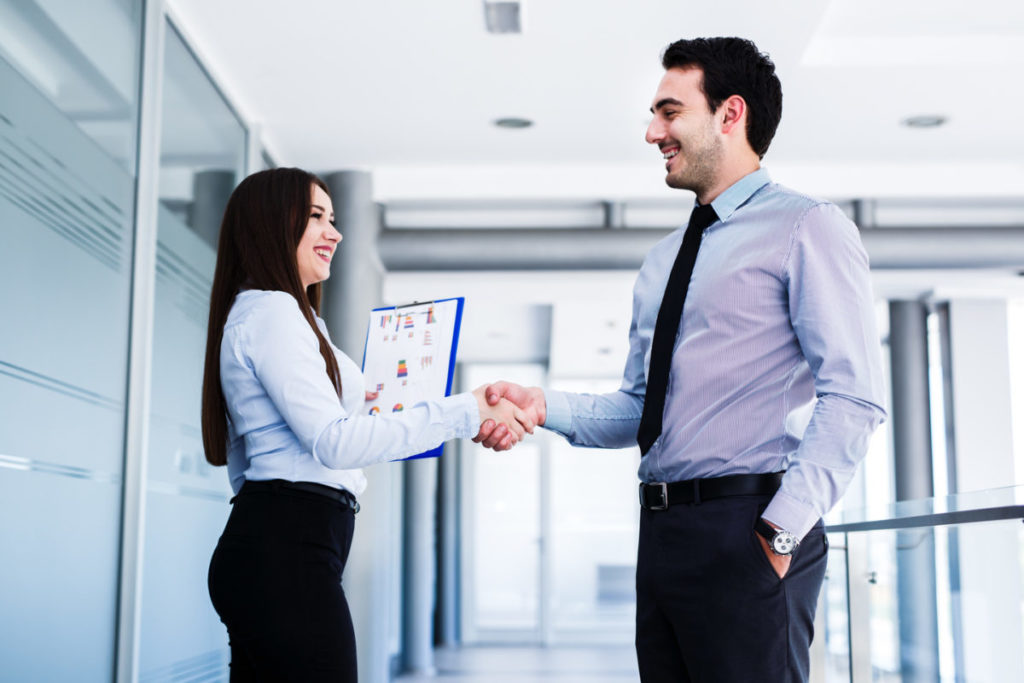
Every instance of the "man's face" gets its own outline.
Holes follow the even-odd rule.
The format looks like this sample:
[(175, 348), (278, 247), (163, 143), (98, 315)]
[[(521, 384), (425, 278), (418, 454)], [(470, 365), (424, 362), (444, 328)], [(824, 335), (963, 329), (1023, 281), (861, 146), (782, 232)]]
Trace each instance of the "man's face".
[(719, 136), (715, 120), (700, 86), (704, 72), (698, 68), (672, 68), (667, 70), (660, 83), (651, 108), (654, 117), (647, 130), (646, 142), (658, 145), (665, 159), (666, 171), (666, 182), (670, 187), (695, 191), (698, 196), (714, 187), (724, 154), (724, 146)]

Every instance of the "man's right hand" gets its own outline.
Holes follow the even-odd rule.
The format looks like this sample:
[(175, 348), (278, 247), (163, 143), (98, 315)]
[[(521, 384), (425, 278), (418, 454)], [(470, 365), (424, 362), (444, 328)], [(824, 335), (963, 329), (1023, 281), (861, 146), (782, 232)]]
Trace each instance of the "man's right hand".
[[(539, 426), (544, 424), (546, 417), (546, 402), (543, 391), (540, 387), (524, 387), (514, 383), (500, 381), (486, 387), (485, 394), (487, 403), (492, 406), (498, 405), (501, 400), (505, 399), (515, 404), (529, 416), (533, 423)], [(503, 424), (496, 424), (489, 420), (482, 425), (478, 435), (472, 440), (496, 451), (508, 450), (511, 446), (506, 438), (509, 433), (507, 427)]]

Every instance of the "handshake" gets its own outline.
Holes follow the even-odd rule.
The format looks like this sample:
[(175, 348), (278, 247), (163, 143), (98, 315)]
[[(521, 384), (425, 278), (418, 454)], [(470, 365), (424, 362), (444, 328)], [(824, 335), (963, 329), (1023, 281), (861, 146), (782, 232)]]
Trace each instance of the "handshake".
[(481, 425), (478, 433), (472, 440), (496, 451), (509, 450), (521, 440), (526, 433), (532, 434), (535, 427), (544, 425), (546, 417), (546, 402), (543, 391), (540, 387), (523, 387), (517, 384), (500, 381), (495, 383), (481, 386), (472, 392), (478, 403), (480, 411)]

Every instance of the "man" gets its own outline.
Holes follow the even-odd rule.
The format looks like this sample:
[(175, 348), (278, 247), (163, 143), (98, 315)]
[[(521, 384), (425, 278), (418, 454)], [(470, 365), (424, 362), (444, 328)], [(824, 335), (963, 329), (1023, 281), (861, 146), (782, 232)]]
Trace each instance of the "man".
[[(760, 682), (807, 681), (814, 612), (824, 575), (827, 546), (820, 517), (840, 498), (866, 451), (869, 437), (885, 417), (880, 345), (875, 326), (867, 258), (854, 225), (833, 205), (773, 184), (760, 164), (781, 118), (781, 87), (772, 62), (749, 41), (736, 38), (679, 40), (663, 52), (664, 76), (653, 99), (646, 139), (663, 153), (668, 186), (694, 191), (697, 202), (688, 227), (665, 238), (646, 256), (635, 285), (630, 347), (620, 390), (608, 395), (571, 394), (499, 382), (488, 389), (489, 400), (507, 397), (577, 446), (602, 447), (641, 446), (641, 516), (637, 571), (636, 650), (643, 683), (698, 681)], [(506, 435), (502, 429), (482, 430), (476, 439), (491, 447)], [(802, 431), (795, 416), (813, 403), (812, 416)]]

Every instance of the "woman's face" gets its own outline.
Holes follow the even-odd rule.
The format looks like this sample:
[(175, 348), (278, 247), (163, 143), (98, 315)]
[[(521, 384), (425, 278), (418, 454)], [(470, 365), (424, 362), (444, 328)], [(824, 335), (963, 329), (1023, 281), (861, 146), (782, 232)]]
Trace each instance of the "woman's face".
[(303, 288), (326, 280), (330, 275), (330, 264), (342, 236), (334, 227), (334, 214), (331, 199), (319, 186), (312, 185), (312, 206), (306, 229), (298, 245), (296, 257), (299, 275)]

